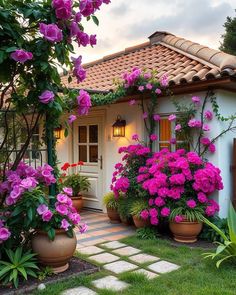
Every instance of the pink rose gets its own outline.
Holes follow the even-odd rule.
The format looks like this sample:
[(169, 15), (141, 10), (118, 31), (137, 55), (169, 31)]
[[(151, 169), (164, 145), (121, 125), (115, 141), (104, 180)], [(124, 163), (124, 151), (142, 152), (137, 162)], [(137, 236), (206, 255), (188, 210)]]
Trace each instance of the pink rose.
[(46, 204), (42, 204), (38, 206), (37, 211), (39, 215), (41, 215), (47, 211), (48, 211), (48, 206), (44, 205)]
[(89, 95), (87, 91), (81, 90), (80, 89), (79, 96), (77, 98), (77, 103), (78, 101), (79, 110), (78, 108), (79, 115), (87, 115), (90, 108), (92, 106), (91, 101), (90, 95)]
[(177, 124), (175, 128), (175, 131), (181, 131), (182, 126), (180, 125), (182, 124)]
[(206, 137), (202, 137), (200, 140), (201, 144), (205, 145), (209, 145), (211, 143), (210, 139)]
[(144, 90), (144, 86), (140, 86), (139, 85), (138, 90), (142, 92)]
[(88, 228), (87, 224), (84, 224), (80, 226), (80, 230), (79, 228), (81, 234), (86, 232), (88, 229)]
[(61, 222), (61, 226), (60, 227), (66, 231), (68, 231), (68, 229), (70, 226), (69, 222), (65, 219), (64, 218)]
[(60, 30), (56, 24), (48, 24), (40, 23), (39, 25), (40, 29), (40, 33), (43, 34), (44, 38), (49, 41), (52, 42), (58, 42), (62, 41), (63, 37), (62, 31)]
[(156, 141), (158, 138), (156, 134), (151, 134), (150, 137), (151, 142), (152, 141)]
[(92, 47), (97, 44), (97, 40), (96, 35), (90, 35), (89, 40), (90, 40), (90, 44)]
[(168, 119), (169, 121), (173, 121), (176, 120), (176, 115), (172, 114), (170, 115), (169, 115)]
[(28, 60), (31, 60), (33, 58), (33, 54), (30, 52), (24, 51), (26, 50), (19, 49), (17, 50), (12, 53), (11, 53), (10, 57), (14, 60), (19, 62), (23, 64), (24, 63)]
[(205, 119), (209, 120), (209, 121), (213, 119), (213, 114), (210, 110), (206, 110), (208, 111), (205, 111), (204, 115)]
[(72, 196), (73, 194), (73, 192), (72, 188), (68, 187), (64, 187), (63, 190), (68, 196)]
[(188, 207), (192, 209), (196, 207), (197, 204), (196, 203), (194, 200), (191, 199), (186, 202), (186, 203)]
[(144, 210), (140, 213), (140, 217), (144, 220), (147, 220), (149, 216), (149, 214), (148, 210)]
[(151, 90), (153, 87), (154, 86), (150, 83), (147, 83), (146, 85), (146, 89)]
[(70, 115), (68, 119), (69, 124), (71, 124), (78, 118), (74, 115)]
[(211, 153), (215, 153), (216, 149), (215, 145), (212, 143), (211, 143), (208, 148), (209, 152)]
[(142, 116), (144, 120), (145, 119), (149, 116), (148, 115), (147, 112), (144, 112)]
[(192, 102), (197, 105), (199, 105), (201, 102), (201, 98), (197, 96), (193, 96), (192, 98)]
[(68, 207), (67, 206), (62, 204), (58, 204), (56, 207), (56, 211), (60, 214), (63, 215), (67, 215), (68, 213)]
[(44, 104), (47, 104), (55, 100), (54, 99), (55, 96), (53, 92), (48, 90), (45, 90), (39, 97), (39, 101)]
[(168, 85), (168, 78), (167, 74), (163, 74), (161, 78), (160, 79), (160, 83), (162, 87), (167, 87)]
[(207, 131), (205, 132), (210, 131), (210, 129), (209, 125), (205, 124), (204, 124), (202, 128), (204, 132), (205, 131)]
[(166, 217), (168, 217), (170, 214), (170, 209), (166, 207), (165, 207), (161, 209), (161, 216)]
[(3, 227), (1, 228), (0, 229), (0, 241), (5, 241), (9, 238), (11, 234), (9, 230), (7, 228)]
[(139, 139), (139, 138), (138, 134), (133, 134), (132, 136), (132, 140), (138, 141)]
[(58, 194), (57, 197), (57, 201), (61, 203), (62, 204), (66, 204), (68, 199), (67, 195), (63, 194)]
[(162, 93), (161, 89), (157, 88), (155, 91), (156, 94), (160, 95)]
[(155, 114), (153, 116), (154, 121), (160, 121), (161, 117), (159, 116), (161, 115)]
[(179, 215), (176, 215), (174, 219), (175, 222), (178, 223), (182, 222), (183, 221), (183, 217)]
[(49, 222), (51, 219), (53, 215), (53, 213), (49, 210), (48, 210), (42, 214), (42, 220), (46, 222)]
[(150, 73), (145, 73), (144, 75), (144, 79), (150, 79), (152, 76), (152, 74)]

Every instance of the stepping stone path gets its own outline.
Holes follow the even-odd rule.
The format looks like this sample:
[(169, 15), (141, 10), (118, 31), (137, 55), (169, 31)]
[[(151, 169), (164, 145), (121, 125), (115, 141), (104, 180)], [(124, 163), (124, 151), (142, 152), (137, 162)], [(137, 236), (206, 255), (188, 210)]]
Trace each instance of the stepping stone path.
[[(118, 241), (113, 241), (94, 246), (90, 246), (78, 249), (76, 250), (80, 253), (88, 256), (88, 258), (104, 265), (101, 267), (104, 269), (112, 272), (116, 274), (120, 274), (128, 271), (132, 271), (131, 273), (143, 274), (150, 280), (155, 278), (162, 274), (170, 272), (176, 270), (180, 268), (180, 266), (170, 262), (164, 260), (160, 260), (161, 258), (151, 255), (144, 253), (139, 249), (132, 247)], [(122, 291), (130, 285), (120, 280), (115, 276), (110, 275), (96, 280), (92, 281), (92, 285), (97, 289), (106, 289), (114, 291)], [(83, 286), (74, 288), (65, 291), (60, 295), (97, 295), (96, 291), (90, 289)], [(131, 262), (129, 262), (122, 260), (122, 256), (126, 256)], [(141, 265), (144, 264), (142, 269)]]
[(138, 268), (138, 266), (128, 262), (124, 261), (118, 261), (108, 264), (104, 265), (104, 267), (105, 269), (115, 273), (118, 274), (129, 271), (133, 270), (137, 268)]
[(159, 276), (158, 274), (148, 271), (144, 269), (138, 269), (140, 270), (133, 271), (133, 273), (144, 274), (147, 278), (147, 279), (151, 280), (149, 279), (153, 279)]
[(92, 283), (96, 288), (101, 289), (109, 289), (115, 291), (121, 291), (128, 287), (130, 285), (126, 283), (121, 281), (117, 278), (113, 276), (106, 276), (106, 277), (93, 281)]
[(162, 273), (167, 273), (178, 269), (179, 267), (178, 265), (165, 261), (159, 261), (155, 263), (150, 265), (151, 266), (148, 266), (149, 269), (155, 272)]
[(119, 257), (109, 253), (101, 253), (103, 254), (99, 254), (92, 256), (90, 256), (89, 259), (91, 259), (99, 263), (103, 264), (113, 262), (120, 259), (119, 258)]
[(125, 247), (114, 250), (112, 252), (119, 255), (124, 256), (128, 256), (139, 253), (140, 252), (142, 251), (140, 250), (130, 246), (127, 247)]
[(140, 264), (147, 263), (151, 262), (150, 263), (155, 261), (160, 260), (160, 258), (155, 256), (150, 255), (141, 253), (142, 254), (139, 254), (129, 257), (129, 261), (130, 260), (134, 262)]
[(104, 247), (108, 249), (117, 249), (122, 247), (127, 246), (127, 245), (118, 241), (114, 241), (110, 242), (103, 244), (99, 245), (103, 247)]
[(75, 288), (69, 289), (65, 291), (64, 292), (60, 294), (62, 295), (96, 295), (98, 294), (94, 291), (88, 288), (84, 287), (79, 287)]
[(78, 250), (81, 254), (88, 255), (94, 255), (99, 253), (104, 252), (104, 250), (96, 246), (89, 246)]

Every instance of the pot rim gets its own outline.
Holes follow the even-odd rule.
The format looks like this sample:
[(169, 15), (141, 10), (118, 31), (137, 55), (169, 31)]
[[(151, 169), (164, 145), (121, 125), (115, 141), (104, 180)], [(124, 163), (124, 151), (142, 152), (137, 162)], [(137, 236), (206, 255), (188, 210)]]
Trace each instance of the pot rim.
[(187, 224), (202, 224), (203, 222), (195, 220), (196, 221), (189, 221), (188, 219), (184, 218), (183, 220), (179, 222), (175, 222), (174, 220), (170, 220), (169, 223), (180, 224), (184, 224), (182, 223)]
[[(63, 229), (54, 229), (56, 233), (56, 235), (59, 235), (64, 234), (67, 232)], [(35, 232), (43, 235), (47, 235), (49, 234), (45, 231), (40, 229), (35, 229)]]
[(82, 199), (82, 194), (79, 193), (77, 196), (72, 196), (70, 197), (72, 200), (75, 199), (73, 200), (78, 199)]

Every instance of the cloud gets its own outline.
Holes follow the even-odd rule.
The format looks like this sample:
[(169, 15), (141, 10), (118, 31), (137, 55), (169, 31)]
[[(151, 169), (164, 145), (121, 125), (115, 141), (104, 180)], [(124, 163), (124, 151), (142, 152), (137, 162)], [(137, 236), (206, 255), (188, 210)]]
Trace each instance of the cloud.
[(118, 17), (128, 13), (129, 11), (130, 13), (130, 9), (131, 9), (129, 5), (125, 3), (121, 3), (117, 6), (115, 6), (111, 8), (110, 13), (115, 16)]
[(183, 37), (190, 36), (199, 37), (213, 41), (213, 38), (219, 38), (223, 30), (223, 23), (225, 22), (226, 16), (232, 14), (233, 9), (229, 3), (223, 2), (214, 6), (212, 1), (206, 0), (175, 0), (175, 9), (169, 15), (161, 16), (157, 13), (157, 17), (147, 17), (144, 13), (142, 20), (140, 19), (138, 23), (130, 23), (127, 29), (122, 32), (126, 38), (133, 40), (141, 37), (139, 35), (148, 36), (156, 30), (163, 30), (182, 35)]

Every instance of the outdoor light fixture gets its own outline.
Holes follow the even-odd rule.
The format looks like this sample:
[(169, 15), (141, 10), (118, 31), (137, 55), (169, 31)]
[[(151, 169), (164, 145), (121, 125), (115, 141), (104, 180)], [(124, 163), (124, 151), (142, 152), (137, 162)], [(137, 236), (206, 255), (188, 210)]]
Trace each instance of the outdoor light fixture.
[(54, 128), (54, 136), (56, 140), (57, 140), (61, 139), (61, 135), (62, 127), (60, 124), (58, 127)]
[(113, 137), (125, 137), (125, 131), (126, 121), (121, 119), (121, 115), (120, 117), (118, 114), (116, 122), (112, 125), (113, 129)]

